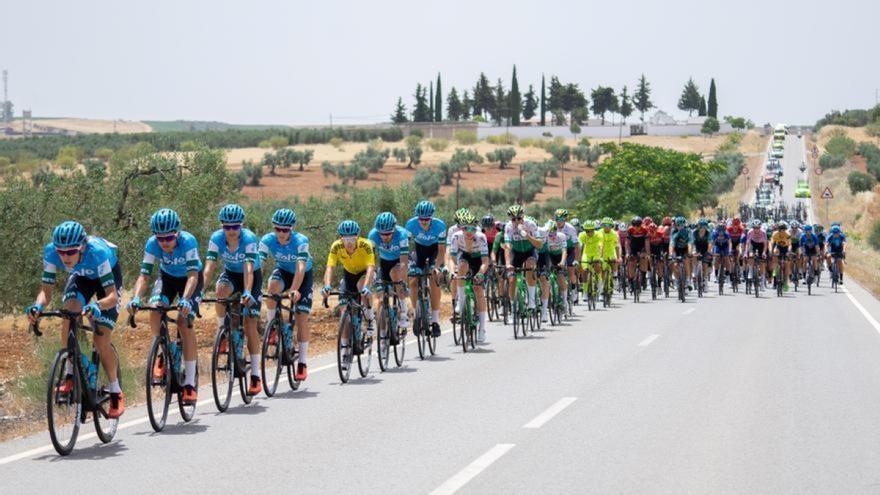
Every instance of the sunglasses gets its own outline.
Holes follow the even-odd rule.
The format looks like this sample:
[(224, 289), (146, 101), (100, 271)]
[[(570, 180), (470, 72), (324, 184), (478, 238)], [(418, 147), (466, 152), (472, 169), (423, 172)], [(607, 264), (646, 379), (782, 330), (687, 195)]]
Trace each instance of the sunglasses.
[(343, 236), (342, 239), (344, 243), (353, 243), (357, 241), (357, 236)]
[(223, 230), (230, 231), (237, 231), (241, 229), (241, 224), (225, 224), (222, 226)]
[(420, 222), (430, 222), (432, 219), (432, 217), (421, 217), (417, 220)]
[(65, 249), (56, 249), (56, 252), (61, 256), (66, 257), (70, 257), (75, 255), (80, 252), (79, 251), (79, 247), (75, 248), (63, 250)]
[(464, 229), (467, 232), (472, 233), (476, 232), (476, 227), (472, 226), (465, 226)]
[(281, 227), (275, 226), (274, 229), (276, 232), (281, 233), (289, 233), (292, 229), (288, 227)]
[(174, 234), (162, 236), (156, 235), (155, 237), (158, 243), (167, 243), (171, 242), (176, 239), (177, 235), (176, 233)]
[(392, 231), (388, 231), (390, 232), (379, 232), (379, 235), (383, 237), (391, 236), (394, 232)]
[(518, 221), (522, 221), (524, 217), (522, 216), (518, 216), (516, 217), (515, 217), (511, 220)]

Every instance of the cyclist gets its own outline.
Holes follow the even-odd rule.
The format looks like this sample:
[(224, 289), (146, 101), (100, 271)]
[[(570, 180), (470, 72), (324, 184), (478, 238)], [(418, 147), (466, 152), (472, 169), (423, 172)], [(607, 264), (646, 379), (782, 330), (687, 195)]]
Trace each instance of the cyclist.
[[(578, 239), (578, 230), (573, 224), (568, 222), (568, 218), (570, 214), (567, 209), (562, 208), (555, 210), (555, 224), (556, 230), (564, 234), (567, 243), (566, 250), (567, 277), (573, 287), (576, 286), (577, 280), (576, 268), (579, 264), (581, 246)], [(560, 284), (561, 288), (567, 286)]]
[[(552, 272), (551, 267), (557, 267), (561, 270), (556, 274), (560, 297), (568, 310), (569, 306), (567, 295), (568, 280), (566, 276), (566, 269), (571, 267), (568, 261), (569, 246), (568, 237), (564, 230), (560, 229), (557, 223), (548, 223), (547, 232), (545, 238), (545, 246), (547, 255), (545, 268), (548, 273)], [(550, 290), (546, 278), (542, 279), (543, 313), (542, 318), (546, 318), (548, 314)]]
[(790, 252), (798, 269), (799, 275), (802, 279), (804, 275), (803, 264), (800, 255), (800, 239), (803, 232), (800, 224), (797, 220), (793, 220), (790, 225), (790, 237), (791, 243), (790, 248)]
[[(146, 243), (139, 276), (134, 287), (133, 296), (128, 305), (128, 312), (135, 312), (141, 307), (141, 299), (146, 292), (155, 264), (159, 263), (159, 276), (153, 286), (149, 304), (160, 306), (169, 306), (177, 299), (178, 314), (177, 326), (182, 338), (185, 371), (183, 397), (183, 403), (191, 405), (197, 401), (196, 375), (198, 352), (195, 330), (187, 324), (198, 311), (198, 306), (201, 300), (203, 284), (203, 265), (200, 259), (198, 241), (191, 233), (180, 230), (180, 217), (175, 211), (167, 208), (158, 210), (150, 218), (150, 229), (153, 234)], [(148, 363), (155, 379), (161, 379), (165, 374), (165, 364), (160, 356), (155, 363)], [(150, 327), (153, 336), (158, 336), (161, 323), (161, 314), (153, 312), (150, 316)]]
[(616, 223), (609, 217), (604, 217), (601, 221), (602, 232), (601, 230), (600, 257), (610, 268), (609, 274), (613, 280), (622, 257), (622, 251), (620, 242), (618, 232), (614, 230)]
[(820, 244), (818, 236), (813, 231), (813, 226), (809, 224), (805, 224), (803, 230), (800, 240), (799, 245), (804, 257), (809, 261), (809, 262), (815, 273), (818, 269), (818, 264), (817, 259), (819, 254)]
[[(373, 283), (375, 268), (375, 256), (371, 242), (364, 238), (359, 236), (361, 230), (359, 225), (353, 220), (343, 220), (337, 227), (338, 239), (332, 243), (328, 256), (324, 276), (322, 294), (325, 301), (332, 289), (333, 272), (338, 263), (343, 265), (342, 292), (353, 294), (360, 294), (361, 301), (367, 321), (366, 330), (367, 339), (372, 338), (374, 327), (374, 314), (371, 302), (371, 287)], [(355, 345), (353, 349), (354, 354), (361, 354), (364, 350), (361, 345)], [(348, 345), (347, 339), (343, 338), (341, 343), (344, 348)], [(366, 339), (355, 339), (356, 343), (360, 343)]]
[(699, 259), (702, 264), (703, 281), (697, 281), (701, 284), (709, 278), (709, 269), (711, 261), (708, 255), (710, 240), (711, 242), (711, 232), (708, 220), (704, 218), (700, 218), (697, 223), (697, 227), (693, 229), (692, 242), (695, 256)]
[[(675, 259), (682, 258), (685, 265), (686, 280), (677, 279), (678, 284), (686, 283), (688, 290), (694, 289), (690, 282), (692, 270), (691, 272), (690, 248), (692, 236), (691, 230), (687, 227), (686, 218), (679, 216), (675, 218), (673, 227), (670, 231), (670, 245), (669, 256)], [(677, 266), (673, 266), (677, 278), (678, 274)], [(673, 262), (677, 265), (678, 261)]]
[(630, 226), (626, 229), (627, 233), (625, 240), (625, 250), (627, 261), (627, 277), (631, 283), (635, 283), (636, 275), (636, 261), (643, 274), (648, 272), (648, 251), (647, 247), (648, 231), (641, 216), (634, 216), (630, 222)]
[[(111, 334), (118, 316), (118, 305), (121, 298), (122, 276), (118, 261), (117, 246), (102, 238), (95, 236), (88, 236), (83, 226), (75, 221), (66, 221), (55, 227), (52, 233), (52, 241), (44, 247), (41, 286), (34, 303), (25, 310), (32, 324), (50, 301), (56, 280), (56, 271), (61, 270), (70, 273), (61, 299), (64, 310), (79, 312), (93, 320), (100, 327), (102, 335), (95, 333), (93, 337), (109, 381), (110, 405), (107, 412), (109, 417), (118, 418), (124, 413), (124, 397), (117, 374), (117, 356), (111, 342)], [(73, 392), (73, 366), (69, 360), (65, 364), (66, 378), (57, 390), (61, 395)], [(61, 337), (62, 345), (66, 347), (70, 321), (64, 319), (62, 326)], [(89, 302), (94, 296), (96, 301)]]
[[(307, 356), (310, 337), (309, 315), (313, 304), (313, 264), (309, 250), (309, 238), (303, 234), (293, 231), (298, 217), (292, 209), (283, 208), (275, 211), (272, 216), (273, 232), (264, 235), (259, 244), (259, 255), (262, 262), (271, 256), (275, 262), (275, 268), (270, 276), (267, 291), (271, 295), (278, 295), (289, 291), (289, 299), (294, 312), (295, 325), (298, 330), (297, 341), (299, 353), (294, 379), (303, 382), (307, 377)], [(271, 325), (275, 317), (277, 309), (275, 300), (268, 297), (265, 301), (267, 309), (267, 325)], [(288, 349), (292, 351), (292, 342)]]
[[(765, 259), (768, 252), (768, 238), (760, 220), (756, 219), (752, 221), (751, 228), (747, 233), (746, 242), (746, 249), (747, 265), (749, 268), (755, 263), (755, 259)], [(763, 263), (759, 267), (758, 278), (763, 280), (764, 270)], [(757, 284), (759, 280), (754, 280), (753, 283)]]
[[(434, 218), (435, 208), (432, 202), (424, 200), (415, 205), (415, 216), (407, 221), (405, 228), (413, 239), (414, 245), (413, 256), (410, 262), (410, 301), (415, 308), (417, 301), (418, 289), (416, 276), (420, 270), (434, 270), (430, 278), (430, 300), (432, 337), (439, 337), (440, 333), (439, 319), (440, 295), (440, 290), (437, 277), (439, 271), (435, 265), (437, 259), (445, 260), (446, 248), (446, 224), (438, 218)], [(417, 336), (422, 331), (418, 327), (414, 329)]]
[[(241, 206), (234, 204), (228, 204), (221, 208), (218, 218), (223, 227), (211, 235), (208, 246), (204, 271), (204, 280), (211, 280), (218, 260), (223, 261), (223, 270), (217, 279), (215, 290), (217, 298), (227, 298), (234, 294), (240, 294), (244, 324), (251, 364), (251, 375), (247, 393), (254, 396), (262, 391), (260, 368), (261, 341), (257, 327), (260, 314), (262, 287), (262, 278), (258, 239), (252, 231), (243, 227), (245, 213)], [(215, 308), (218, 326), (223, 327), (226, 312), (226, 305), (216, 303)]]
[[(466, 208), (460, 208), (453, 213), (453, 225), (448, 228), (446, 235), (447, 245), (453, 234), (461, 230), (464, 219), (471, 212)], [(445, 265), (449, 271), (454, 273), (454, 269), (457, 264), (455, 258), (454, 260), (447, 249), (446, 256), (446, 261)]]
[[(505, 254), (503, 247), (504, 243), (504, 234), (505, 224), (502, 222), (496, 222), (495, 225), (496, 234), (490, 246), (490, 264), (492, 267), (506, 267)], [(498, 285), (498, 294), (500, 298), (506, 293), (506, 277), (499, 268), (495, 268), (494, 272)]]
[[(483, 282), (489, 266), (489, 255), (488, 242), (485, 235), (480, 231), (476, 224), (476, 218), (469, 212), (465, 212), (460, 219), (460, 229), (449, 238), (449, 251), (451, 255), (457, 262), (456, 272), (460, 277), (471, 273), (473, 277), (473, 288), (479, 320), (477, 340), (481, 343), (485, 343), (486, 339), (485, 333), (488, 316), (487, 303), (483, 286)], [(465, 301), (465, 279), (456, 279), (456, 299), (458, 306), (457, 310), (459, 315), (463, 314)]]
[(731, 238), (724, 223), (719, 221), (712, 233), (711, 238), (715, 260), (715, 267), (716, 279), (720, 279), (724, 277), (732, 271), (730, 258), (731, 252)]
[[(584, 272), (591, 271), (594, 277), (598, 276), (601, 272), (601, 265), (602, 261), (601, 254), (602, 237), (601, 232), (595, 232), (598, 226), (596, 222), (588, 220), (582, 223), (584, 231), (579, 234), (579, 240), (581, 247), (581, 267)], [(584, 294), (588, 293), (588, 288), (585, 281), (583, 289)]]
[[(784, 290), (788, 292), (789, 288), (788, 282), (791, 268), (788, 257), (791, 244), (791, 235), (787, 232), (788, 224), (784, 221), (780, 221), (777, 225), (777, 231), (772, 234), (770, 241), (770, 249), (771, 253), (777, 254), (782, 264), (784, 285)], [(776, 259), (771, 259), (770, 271), (774, 273), (778, 266)]]
[(827, 257), (829, 261), (829, 271), (834, 263), (837, 267), (837, 273), (839, 274), (838, 283), (843, 285), (844, 265), (843, 261), (846, 257), (846, 235), (843, 233), (839, 224), (833, 224), (826, 239), (827, 253)]
[(731, 241), (732, 252), (735, 258), (734, 262), (740, 265), (740, 259), (743, 253), (741, 245), (745, 240), (745, 228), (740, 217), (738, 216), (733, 218), (731, 225), (727, 226), (727, 231), (730, 237)]
[[(396, 288), (400, 316), (398, 324), (400, 328), (405, 329), (409, 327), (407, 296), (404, 281), (406, 277), (405, 271), (409, 264), (409, 233), (402, 227), (397, 224), (397, 220), (394, 214), (386, 211), (378, 215), (374, 223), (374, 227), (369, 233), (367, 238), (372, 242), (374, 249), (379, 255), (379, 279), (384, 284), (397, 283)], [(391, 345), (398, 345), (398, 335), (391, 334)]]
[(516, 282), (515, 269), (526, 269), (526, 279), (528, 298), (527, 304), (529, 310), (535, 310), (535, 281), (534, 270), (536, 266), (537, 250), (542, 246), (543, 242), (538, 236), (537, 227), (534, 222), (525, 220), (523, 207), (515, 204), (509, 207), (507, 211), (510, 220), (504, 229), (504, 243), (505, 259), (507, 263), (509, 283), (509, 296), (511, 301), (515, 300)]
[(658, 280), (663, 280), (665, 272), (665, 254), (668, 250), (668, 247), (665, 247), (664, 234), (665, 227), (656, 224), (652, 222), (647, 228), (647, 236), (648, 246), (651, 257), (650, 265)]

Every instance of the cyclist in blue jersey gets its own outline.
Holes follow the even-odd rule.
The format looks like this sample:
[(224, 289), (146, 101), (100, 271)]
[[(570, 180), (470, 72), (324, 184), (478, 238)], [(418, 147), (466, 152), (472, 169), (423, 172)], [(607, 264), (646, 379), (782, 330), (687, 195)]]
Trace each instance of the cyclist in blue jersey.
[[(187, 325), (187, 318), (191, 319), (197, 314), (203, 286), (202, 266), (197, 239), (188, 232), (180, 230), (180, 217), (173, 209), (160, 209), (151, 216), (150, 227), (153, 234), (146, 243), (139, 276), (134, 287), (133, 296), (128, 305), (129, 312), (136, 312), (142, 304), (141, 300), (147, 289), (155, 264), (159, 263), (159, 276), (153, 286), (149, 304), (159, 306), (169, 306), (177, 299), (178, 316), (177, 327), (182, 336), (185, 371), (183, 398), (184, 404), (195, 404), (197, 400), (196, 378), (197, 362), (197, 344), (195, 331)], [(164, 375), (164, 362), (160, 355), (155, 363), (148, 363), (155, 378), (160, 380)], [(161, 322), (161, 314), (153, 312), (150, 316), (150, 326), (153, 336), (158, 336)]]
[[(258, 239), (252, 231), (243, 227), (245, 216), (244, 210), (238, 204), (227, 204), (220, 210), (218, 218), (222, 225), (222, 229), (215, 231), (210, 238), (206, 258), (204, 273), (205, 282), (211, 280), (219, 258), (223, 264), (223, 270), (218, 277), (215, 290), (218, 298), (226, 298), (234, 294), (240, 294), (244, 317), (244, 327), (250, 355), (251, 371), (250, 383), (247, 391), (248, 395), (255, 395), (261, 392), (260, 360), (261, 342), (257, 328), (260, 312), (260, 301), (262, 281), (258, 251)], [(226, 310), (224, 305), (217, 303), (215, 307), (218, 325), (223, 326)]]
[(828, 267), (830, 271), (836, 262), (839, 276), (839, 284), (843, 285), (844, 266), (844, 262), (846, 255), (846, 236), (843, 232), (839, 224), (833, 222), (825, 242), (826, 246), (826, 254), (828, 261)]
[[(117, 375), (117, 355), (111, 344), (111, 334), (118, 316), (118, 305), (121, 297), (122, 275), (118, 262), (117, 246), (102, 238), (88, 235), (82, 225), (73, 221), (66, 221), (55, 227), (52, 233), (52, 242), (44, 246), (42, 284), (34, 303), (25, 310), (29, 320), (33, 323), (51, 300), (58, 269), (69, 273), (62, 298), (64, 310), (79, 312), (93, 320), (101, 329), (101, 334), (94, 333), (94, 343), (100, 354), (101, 362), (109, 379), (110, 406), (107, 412), (109, 417), (118, 418), (124, 413), (124, 397)], [(58, 388), (59, 394), (70, 394), (73, 390), (73, 365), (68, 361), (65, 365), (66, 379)], [(61, 337), (62, 345), (66, 347), (70, 321), (64, 319), (62, 325)], [(96, 301), (90, 302), (94, 296)]]
[(803, 227), (803, 232), (800, 238), (799, 245), (804, 257), (809, 260), (814, 271), (818, 270), (818, 256), (821, 251), (819, 238), (813, 230), (813, 226), (809, 224), (805, 224)]
[(732, 254), (731, 243), (731, 237), (727, 230), (726, 226), (724, 222), (719, 222), (715, 227), (711, 234), (711, 242), (713, 249), (716, 278), (724, 277), (732, 271), (730, 255)]
[[(263, 236), (259, 245), (259, 255), (262, 262), (270, 256), (275, 260), (275, 268), (270, 277), (267, 291), (271, 295), (277, 295), (289, 290), (289, 296), (294, 312), (295, 325), (298, 330), (298, 343), (299, 355), (294, 380), (303, 381), (307, 378), (307, 355), (310, 336), (310, 330), (308, 316), (311, 310), (313, 301), (313, 265), (309, 250), (309, 239), (301, 233), (293, 231), (297, 218), (295, 212), (286, 208), (275, 211), (272, 217), (274, 231)], [(276, 313), (276, 302), (272, 299), (266, 299), (267, 315), (267, 324), (271, 325)]]
[[(405, 270), (409, 263), (409, 234), (406, 229), (398, 225), (396, 217), (390, 212), (383, 212), (376, 217), (374, 228), (368, 233), (368, 240), (372, 242), (375, 250), (379, 252), (379, 272), (380, 280), (384, 283), (404, 281), (406, 275)], [(400, 320), (398, 325), (405, 330), (409, 325), (406, 290), (404, 285), (396, 285), (396, 291), (398, 295)], [(398, 336), (392, 335), (392, 339)]]
[[(410, 275), (411, 303), (415, 308), (417, 293), (417, 281), (414, 276), (418, 271), (431, 269), (433, 273), (430, 282), (430, 305), (432, 314), (431, 321), (432, 335), (437, 338), (440, 334), (439, 318), (440, 296), (440, 289), (437, 277), (440, 270), (436, 265), (437, 260), (445, 261), (446, 249), (446, 237), (447, 231), (446, 224), (441, 220), (433, 217), (435, 208), (432, 202), (425, 200), (418, 203), (415, 209), (415, 216), (407, 221), (405, 228), (413, 239), (414, 247), (410, 262)], [(415, 332), (421, 331), (416, 327)]]

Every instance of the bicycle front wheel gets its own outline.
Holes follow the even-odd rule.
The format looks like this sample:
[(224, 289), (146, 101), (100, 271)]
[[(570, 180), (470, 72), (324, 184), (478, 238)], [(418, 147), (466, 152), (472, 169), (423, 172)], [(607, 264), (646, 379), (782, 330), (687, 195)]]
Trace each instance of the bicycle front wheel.
[(231, 401), (232, 391), (235, 379), (234, 375), (235, 369), (235, 361), (233, 357), (234, 350), (232, 349), (233, 345), (230, 338), (228, 328), (223, 328), (218, 331), (216, 336), (212, 354), (211, 368), (212, 376), (212, 389), (216, 407), (218, 411), (223, 412), (227, 410)]
[(348, 383), (351, 371), (353, 352), (353, 335), (350, 315), (346, 311), (340, 319), (338, 327), (337, 344), (337, 364), (339, 376), (342, 383)]
[(172, 394), (171, 389), (171, 377), (169, 372), (171, 360), (168, 359), (167, 348), (163, 343), (161, 337), (157, 336), (153, 338), (147, 362), (145, 377), (147, 410), (150, 423), (155, 432), (160, 432), (165, 426)]
[(380, 371), (384, 372), (388, 367), (390, 356), (391, 319), (388, 311), (384, 303), (380, 304), (376, 320), (378, 340), (377, 351)]
[(284, 340), (283, 331), (277, 318), (273, 318), (269, 323), (263, 334), (262, 341), (261, 368), (264, 390), (267, 397), (272, 397), (276, 392), (284, 366), (284, 362), (283, 353), (288, 351), (284, 346)]
[[(114, 437), (118, 428), (119, 418), (109, 418), (107, 415), (108, 404), (110, 400), (108, 389), (109, 385), (109, 377), (105, 371), (97, 382), (96, 393), (96, 409), (93, 413), (95, 426), (97, 435), (104, 444), (109, 443)], [(117, 368), (116, 366), (116, 375), (121, 387), (122, 385), (121, 368), (117, 351), (111, 343), (112, 352), (116, 355)], [(168, 395), (170, 400), (170, 393)]]
[[(74, 447), (78, 435), (82, 413), (82, 403), (81, 399), (82, 387), (78, 366), (73, 365), (73, 359), (65, 348), (56, 353), (47, 382), (47, 418), (50, 437), (55, 450), (62, 456), (70, 454)], [(65, 368), (70, 365), (73, 381), (73, 385), (70, 391), (66, 393), (58, 390), (66, 381), (68, 373)]]
[(365, 379), (368, 374), (371, 364), (371, 362), (373, 347), (372, 337), (368, 337), (361, 328), (361, 337), (363, 345), (363, 352), (357, 355), (358, 365), (360, 376)]

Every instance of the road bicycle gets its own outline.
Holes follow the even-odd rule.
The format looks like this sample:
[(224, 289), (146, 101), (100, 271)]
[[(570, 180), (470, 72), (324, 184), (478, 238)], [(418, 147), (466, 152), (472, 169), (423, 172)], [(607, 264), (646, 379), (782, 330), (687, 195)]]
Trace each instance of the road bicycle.
[(325, 309), (330, 307), (326, 296), (338, 296), (342, 312), (338, 325), (337, 338), (337, 366), (340, 379), (343, 384), (349, 381), (354, 356), (357, 356), (358, 369), (361, 377), (365, 378), (369, 372), (372, 354), (372, 336), (363, 331), (363, 323), (365, 319), (365, 309), (360, 302), (360, 294), (356, 292), (338, 291), (329, 291), (325, 296), (323, 302)]
[(406, 349), (405, 344), (407, 332), (405, 328), (401, 329), (399, 325), (400, 317), (400, 301), (397, 294), (397, 287), (405, 287), (404, 282), (378, 282), (376, 294), (380, 296), (377, 317), (377, 330), (378, 334), (377, 343), (377, 349), (378, 359), (381, 371), (385, 371), (389, 368), (390, 356), (393, 352), (397, 367), (402, 366)]
[(433, 268), (429, 267), (427, 271), (424, 271), (419, 268), (412, 268), (409, 275), (417, 278), (416, 306), (414, 310), (413, 328), (416, 336), (419, 355), (420, 359), (424, 360), (431, 355), (436, 355), (437, 338), (433, 336), (431, 329), (431, 319), (430, 296), (429, 279)]
[[(295, 308), (285, 305), (283, 301), (288, 300), (288, 296), (277, 294), (264, 294), (262, 298), (274, 300), (276, 307), (276, 312), (274, 317), (266, 323), (262, 338), (261, 371), (263, 378), (263, 386), (267, 397), (272, 397), (276, 393), (282, 372), (286, 370), (289, 385), (292, 390), (298, 390), (301, 384), (295, 377), (297, 363), (300, 357), (298, 347), (293, 340), (295, 333)], [(287, 318), (283, 317), (287, 313)]]
[[(108, 390), (109, 380), (106, 373), (100, 374), (100, 355), (92, 342), (90, 357), (81, 349), (79, 337), (80, 331), (102, 335), (102, 331), (92, 319), (89, 326), (83, 325), (81, 313), (65, 310), (42, 312), (29, 329), (38, 337), (43, 335), (39, 328), (39, 320), (46, 318), (61, 318), (69, 323), (67, 345), (56, 352), (47, 382), (47, 420), (50, 437), (54, 448), (60, 455), (65, 456), (71, 453), (76, 443), (80, 426), (88, 420), (88, 415), (92, 416), (98, 438), (105, 444), (113, 440), (118, 428), (118, 418), (110, 418), (108, 414), (110, 395)], [(121, 387), (121, 377), (119, 365), (117, 363), (117, 375)]]
[[(176, 333), (176, 337), (172, 339), (169, 330), (169, 312), (177, 312), (179, 308), (160, 306), (138, 308), (138, 311), (155, 312), (160, 315), (159, 334), (153, 338), (148, 356), (145, 375), (146, 401), (149, 421), (154, 431), (159, 432), (165, 427), (172, 397), (176, 394), (181, 417), (187, 423), (194, 417), (196, 403), (186, 403), (183, 399), (185, 371), (181, 357), (183, 347), (179, 327)], [(128, 323), (131, 328), (137, 328), (134, 316), (134, 312), (130, 312)], [(196, 374), (194, 388), (198, 390), (198, 366), (196, 366)], [(188, 328), (192, 329), (192, 318), (186, 318)]]
[(242, 307), (238, 293), (226, 298), (209, 298), (203, 299), (202, 303), (218, 303), (226, 307), (226, 312), (223, 323), (216, 332), (212, 350), (211, 367), (212, 389), (215, 404), (219, 412), (225, 412), (228, 408), (231, 401), (233, 385), (237, 379), (239, 385), (240, 394), (244, 403), (249, 405), (254, 397), (248, 394), (248, 379), (251, 365), (244, 352), (246, 337), (243, 330), (243, 318), (247, 309)]

